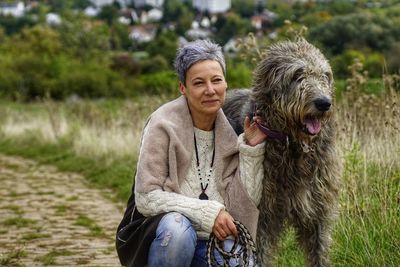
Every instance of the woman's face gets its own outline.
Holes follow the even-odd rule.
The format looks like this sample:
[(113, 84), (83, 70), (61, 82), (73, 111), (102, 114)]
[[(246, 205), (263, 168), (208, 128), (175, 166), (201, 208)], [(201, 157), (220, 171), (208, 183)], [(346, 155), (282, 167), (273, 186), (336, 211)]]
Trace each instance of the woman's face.
[(195, 118), (208, 117), (217, 114), (218, 111), (222, 106), (224, 102), (227, 86), (222, 68), (218, 62), (213, 60), (205, 60), (198, 62), (191, 66), (186, 73), (186, 85), (180, 84), (180, 90), (182, 94), (186, 96), (192, 116)]

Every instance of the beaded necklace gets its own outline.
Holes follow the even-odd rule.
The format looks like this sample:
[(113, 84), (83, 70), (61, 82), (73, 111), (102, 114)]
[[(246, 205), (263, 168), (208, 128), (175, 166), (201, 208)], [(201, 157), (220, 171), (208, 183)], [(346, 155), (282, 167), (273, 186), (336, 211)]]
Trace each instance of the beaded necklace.
[[(206, 177), (203, 178), (201, 175), (201, 171), (199, 158), (197, 145), (196, 136), (194, 133), (194, 139), (196, 158), (197, 171), (198, 179), (199, 177), (202, 192), (199, 196), (199, 199), (204, 200), (208, 200), (208, 197), (206, 193), (205, 192), (209, 184), (210, 179), (213, 167), (215, 155), (215, 133), (213, 130), (213, 142), (214, 142), (212, 159), (209, 170), (205, 173), (207, 174)], [(204, 185), (203, 186), (203, 181), (207, 180), (207, 183)]]

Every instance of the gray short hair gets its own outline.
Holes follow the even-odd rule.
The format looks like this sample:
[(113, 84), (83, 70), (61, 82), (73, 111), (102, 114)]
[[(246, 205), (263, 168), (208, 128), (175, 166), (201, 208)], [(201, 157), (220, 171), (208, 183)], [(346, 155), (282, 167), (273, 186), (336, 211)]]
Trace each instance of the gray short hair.
[(174, 64), (177, 73), (181, 82), (185, 85), (186, 73), (192, 65), (200, 61), (205, 60), (212, 60), (217, 61), (220, 65), (225, 76), (226, 70), (226, 66), (224, 56), (221, 47), (217, 44), (214, 43), (209, 40), (197, 40), (188, 43), (182, 47), (178, 49)]

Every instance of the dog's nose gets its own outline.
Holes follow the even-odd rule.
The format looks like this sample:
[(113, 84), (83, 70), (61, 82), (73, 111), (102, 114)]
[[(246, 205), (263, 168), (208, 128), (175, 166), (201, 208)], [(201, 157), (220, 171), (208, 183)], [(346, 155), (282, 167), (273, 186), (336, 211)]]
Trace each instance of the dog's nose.
[(330, 109), (331, 105), (332, 104), (330, 99), (327, 97), (321, 97), (323, 98), (319, 98), (315, 100), (314, 99), (314, 103), (316, 107), (319, 111), (328, 111)]

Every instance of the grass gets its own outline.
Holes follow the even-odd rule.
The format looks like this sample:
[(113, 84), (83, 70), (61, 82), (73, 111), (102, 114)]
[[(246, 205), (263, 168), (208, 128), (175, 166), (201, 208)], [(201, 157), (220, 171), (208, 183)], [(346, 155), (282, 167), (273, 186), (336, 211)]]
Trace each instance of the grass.
[(21, 208), (20, 206), (14, 205), (9, 205), (2, 208), (10, 210), (12, 211), (17, 215), (22, 215), (24, 213)]
[(28, 233), (30, 234), (26, 234), (21, 237), (21, 240), (25, 241), (29, 241), (43, 238), (47, 238), (51, 237), (51, 235), (42, 233)]
[(51, 265), (55, 265), (58, 256), (67, 256), (74, 255), (74, 253), (70, 251), (63, 249), (52, 249), (51, 251), (44, 255), (36, 258), (36, 259), (34, 260), (39, 261), (44, 265), (47, 266)]
[[(340, 212), (333, 231), (332, 258), (333, 266), (400, 266), (400, 95), (393, 90), (393, 86), (383, 81), (368, 81), (353, 79), (341, 85), (343, 89), (337, 103), (337, 139), (340, 157), (343, 163), (342, 185), (340, 196)], [(0, 152), (34, 159), (41, 163), (56, 165), (61, 170), (81, 172), (93, 186), (112, 189), (116, 195), (115, 201), (125, 203), (131, 191), (132, 182), (139, 146), (141, 129), (148, 114), (158, 106), (167, 101), (168, 97), (156, 98), (148, 97), (141, 102), (121, 100), (82, 101), (75, 103), (57, 103), (49, 101), (28, 104), (0, 102)], [(289, 231), (281, 243), (278, 266), (304, 266), (304, 258), (296, 243), (294, 231)], [(75, 223), (86, 227), (91, 231), (91, 235), (101, 235), (102, 232), (90, 218), (81, 215)], [(68, 201), (75, 201), (79, 197), (73, 197)], [(28, 124), (31, 120), (36, 124)]]
[(2, 225), (7, 226), (15, 226), (19, 228), (22, 227), (30, 227), (38, 223), (38, 221), (36, 220), (24, 218), (20, 216), (17, 217), (9, 218), (1, 222)]
[(86, 227), (90, 232), (90, 236), (104, 236), (104, 233), (102, 228), (98, 225), (96, 223), (94, 220), (84, 215), (79, 215), (79, 216), (74, 224), (77, 225)]
[(60, 204), (62, 205), (56, 205), (51, 207), (55, 209), (55, 213), (58, 215), (64, 215), (66, 212), (70, 207), (66, 205)]
[(20, 259), (26, 256), (27, 254), (26, 252), (20, 249), (19, 249), (12, 251), (5, 255), (1, 255), (0, 258), (0, 266), (16, 266), (14, 267), (21, 266), (25, 266), (18, 262), (19, 260)]

